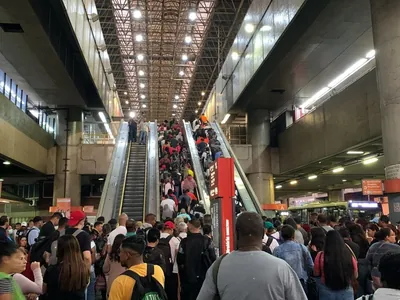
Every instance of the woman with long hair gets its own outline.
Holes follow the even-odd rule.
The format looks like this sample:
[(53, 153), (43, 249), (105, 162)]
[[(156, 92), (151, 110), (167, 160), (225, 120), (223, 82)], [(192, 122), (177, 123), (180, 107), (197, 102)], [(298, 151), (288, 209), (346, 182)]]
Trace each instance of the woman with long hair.
[(383, 255), (389, 252), (393, 252), (400, 253), (400, 247), (396, 243), (396, 235), (394, 231), (389, 228), (383, 228), (375, 233), (375, 238), (377, 242), (370, 246), (366, 258), (369, 261), (371, 269), (371, 274), (373, 285), (376, 289), (381, 287), (380, 277), (380, 273), (378, 269), (379, 261)]
[(346, 245), (343, 239), (337, 231), (332, 230), (327, 232), (324, 250), (318, 253), (315, 260), (314, 271), (315, 276), (320, 277), (319, 294), (320, 299), (329, 300), (354, 300), (354, 293), (351, 284), (358, 277), (357, 266), (357, 262), (352, 253)]
[(315, 227), (311, 229), (311, 240), (309, 246), (309, 250), (314, 262), (317, 255), (320, 251), (323, 251), (325, 243), (325, 231), (323, 228), (319, 227)]
[(125, 238), (125, 235), (121, 234), (120, 234), (115, 237), (110, 253), (108, 253), (103, 266), (103, 271), (106, 277), (107, 287), (107, 294), (109, 294), (111, 286), (116, 277), (117, 277), (127, 270), (126, 269), (126, 268), (121, 266), (120, 259), (120, 247), (122, 243), (122, 242)]
[(58, 238), (57, 253), (57, 264), (48, 267), (44, 276), (43, 293), (47, 292), (48, 298), (51, 299), (76, 300), (85, 300), (85, 290), (89, 282), (90, 271), (83, 258), (78, 241), (73, 235), (65, 235)]
[(366, 237), (366, 234), (364, 230), (361, 226), (361, 225), (353, 223), (349, 223), (348, 225), (347, 223), (347, 229), (349, 230), (350, 234), (351, 240), (358, 245), (360, 249), (358, 258), (361, 259), (365, 258), (369, 248), (369, 243)]
[(380, 230), (379, 229), (378, 225), (377, 225), (374, 223), (369, 223), (366, 227), (366, 231), (367, 239), (370, 244), (371, 245), (377, 242), (377, 240), (375, 238), (375, 233)]

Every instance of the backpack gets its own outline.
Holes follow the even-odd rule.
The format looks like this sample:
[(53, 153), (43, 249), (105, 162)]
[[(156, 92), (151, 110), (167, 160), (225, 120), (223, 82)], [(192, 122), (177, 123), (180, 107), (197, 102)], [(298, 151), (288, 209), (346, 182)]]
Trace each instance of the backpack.
[[(40, 234), (40, 230), (36, 228), (32, 228), (27, 232), (26, 236), (27, 242), (27, 249), (30, 250), (33, 245), (30, 245), (29, 242), (29, 238), (28, 238), (30, 233), (35, 230), (35, 231), (39, 231)], [(38, 235), (38, 238), (35, 240), (38, 241), (39, 237)]]
[(134, 288), (132, 294), (131, 300), (167, 300), (167, 296), (165, 291), (162, 286), (157, 280), (153, 278), (154, 270), (154, 265), (150, 264), (147, 264), (147, 276), (143, 277), (140, 276), (136, 273), (131, 270), (128, 270), (121, 274), (131, 278), (135, 280)]
[(208, 249), (211, 245), (211, 239), (206, 236), (203, 236), (204, 239), (203, 250), (201, 254), (201, 259), (205, 268), (205, 272), (206, 271), (210, 268), (213, 263), (213, 261), (210, 256), (209, 253)]
[(220, 295), (219, 294), (217, 282), (218, 282), (218, 276), (220, 265), (223, 259), (228, 253), (226, 253), (217, 259), (213, 267), (212, 274), (212, 279), (214, 284), (216, 288), (216, 292), (214, 296), (213, 300), (218, 300), (220, 299)]
[(163, 252), (166, 265), (165, 275), (167, 276), (171, 276), (173, 272), (173, 266), (172, 259), (171, 248), (169, 243), (173, 236), (171, 235), (165, 238), (161, 238), (157, 246)]
[[(49, 261), (49, 265), (56, 265), (57, 263), (57, 253), (58, 239), (54, 241), (53, 241), (51, 245), (51, 252)], [(84, 230), (77, 229), (72, 235), (75, 237), (76, 237)], [(65, 230), (61, 232), (59, 237), (65, 235)]]
[(263, 251), (268, 253), (271, 254), (272, 254), (272, 252), (270, 248), (270, 246), (273, 240), (273, 237), (268, 236), (268, 239), (266, 243), (264, 244), (263, 245), (262, 249)]
[(48, 237), (41, 236), (40, 238), (39, 236), (35, 244), (33, 244), (30, 248), (30, 257), (29, 261), (32, 262), (39, 262), (41, 266), (45, 264), (44, 255), (45, 252), (48, 247), (50, 242), (50, 238)]
[(163, 270), (164, 274), (166, 271), (166, 263), (164, 257), (164, 252), (160, 249), (157, 247), (152, 248), (147, 246), (143, 254), (143, 261), (148, 264), (156, 265), (160, 266)]

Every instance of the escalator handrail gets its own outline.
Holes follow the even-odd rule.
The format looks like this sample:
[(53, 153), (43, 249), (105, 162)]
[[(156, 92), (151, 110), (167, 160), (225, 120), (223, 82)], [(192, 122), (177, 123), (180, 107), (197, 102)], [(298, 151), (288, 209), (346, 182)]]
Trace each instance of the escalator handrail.
[(120, 200), (119, 215), (121, 215), (122, 211), (122, 209), (125, 197), (125, 192), (127, 177), (129, 166), (131, 151), (131, 142), (129, 142), (128, 145), (128, 152), (126, 158), (125, 171), (124, 173), (123, 186)]
[(264, 212), (257, 197), (248, 180), (246, 175), (243, 170), (238, 160), (227, 139), (225, 135), (217, 122), (213, 122), (212, 125), (213, 129), (217, 132), (218, 137), (221, 138), (221, 143), (222, 141), (227, 150), (230, 157), (234, 159), (234, 164), (235, 168), (239, 175), (252, 201), (257, 213), (263, 215), (264, 215)]
[[(146, 149), (145, 168), (145, 173), (144, 180), (145, 180), (144, 184), (144, 188), (143, 207), (142, 218), (143, 222), (145, 220), (146, 210), (146, 205), (147, 189), (148, 179), (147, 181), (148, 172), (147, 167), (148, 169), (148, 150), (150, 142), (150, 128), (148, 127), (149, 129), (149, 133), (147, 139)], [(150, 122), (148, 122), (148, 126), (150, 125)]]
[[(158, 133), (157, 120), (149, 123), (149, 133), (148, 154), (149, 152), (148, 161), (148, 166), (149, 172), (147, 177), (149, 181), (147, 185), (148, 197), (148, 202), (146, 208), (146, 214), (151, 213), (156, 215), (158, 221), (160, 218), (160, 194), (159, 189), (160, 183), (159, 156)], [(152, 151), (154, 151), (154, 158), (151, 155)], [(153, 143), (155, 148), (156, 149), (152, 149)], [(155, 159), (154, 163), (150, 160)], [(154, 164), (152, 169), (152, 163)]]
[(182, 120), (187, 143), (188, 143), (188, 149), (191, 157), (196, 180), (199, 197), (199, 201), (201, 200), (203, 201), (205, 210), (207, 214), (210, 213), (210, 199), (208, 189), (205, 184), (205, 182), (203, 170), (200, 164), (200, 160), (195, 142), (192, 135), (192, 130), (190, 122)]
[[(119, 197), (118, 193), (121, 179), (122, 175), (120, 171), (120, 168), (116, 169), (121, 161), (124, 163), (125, 156), (126, 152), (126, 148), (128, 143), (128, 127), (127, 123), (122, 120), (120, 123), (118, 135), (116, 139), (114, 148), (107, 174), (103, 189), (101, 198), (97, 212), (97, 217), (104, 216), (106, 220), (114, 217), (114, 211), (116, 208), (116, 202)], [(122, 157), (118, 156), (121, 151)]]

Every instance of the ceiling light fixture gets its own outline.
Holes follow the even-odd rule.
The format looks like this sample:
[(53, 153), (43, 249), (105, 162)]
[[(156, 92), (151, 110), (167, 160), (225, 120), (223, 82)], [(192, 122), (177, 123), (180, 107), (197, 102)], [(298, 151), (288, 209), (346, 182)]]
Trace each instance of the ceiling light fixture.
[(136, 41), (138, 42), (142, 42), (143, 40), (144, 39), (142, 34), (137, 34), (135, 38)]
[(130, 118), (134, 118), (135, 116), (135, 112), (131, 111), (129, 114)]
[(369, 157), (371, 158), (367, 158), (363, 160), (363, 164), (366, 165), (374, 163), (378, 161), (378, 158), (376, 157)]
[(268, 25), (265, 25), (261, 27), (260, 30), (262, 32), (267, 32), (272, 30), (272, 27)]
[(5, 180), (1, 178), (0, 177), (0, 182), (3, 182)]
[(199, 100), (198, 105), (201, 106), (202, 102), (200, 101)]
[(364, 154), (364, 151), (358, 151), (350, 150), (352, 151), (348, 151), (347, 154), (350, 155)]
[(282, 185), (276, 185), (275, 188), (277, 189), (281, 189), (282, 187)]
[(144, 100), (146, 97), (143, 93), (140, 97), (140, 98)]
[(190, 36), (186, 36), (184, 40), (185, 40), (185, 43), (190, 44), (192, 41), (192, 37)]
[(142, 108), (146, 108), (147, 106), (148, 105), (144, 104), (143, 103)]
[(373, 50), (369, 50), (371, 51), (367, 52), (366, 57), (368, 59), (374, 58), (376, 54), (376, 52), (373, 48)]
[(136, 7), (133, 11), (133, 16), (135, 19), (139, 19), (143, 16), (142, 15), (141, 11), (137, 8)]
[(244, 28), (247, 33), (253, 33), (255, 28), (253, 24), (247, 23), (249, 24), (246, 24)]
[(99, 112), (98, 114), (107, 132), (111, 139), (115, 138), (114, 137), (108, 122), (107, 121), (107, 120), (105, 116), (104, 112)]
[(100, 181), (104, 181), (104, 179), (105, 178), (101, 177), (97, 179)]
[(179, 95), (175, 95), (174, 99), (175, 97), (175, 100), (179, 100)]
[(290, 185), (295, 185), (299, 182), (296, 180), (292, 180), (291, 182), (290, 180)]
[(175, 103), (173, 106), (174, 110), (175, 109), (178, 107)]
[(11, 162), (9, 161), (4, 161), (3, 164), (6, 165), (11, 165)]
[(310, 180), (316, 179), (318, 176), (316, 175), (311, 175), (307, 178)]
[(237, 60), (239, 59), (239, 54), (237, 52), (233, 51), (231, 55), (232, 60), (236, 61)]
[(198, 112), (198, 110), (195, 110), (196, 115)]
[(345, 170), (344, 169), (343, 167), (339, 167), (332, 170), (333, 173), (339, 173)]
[(125, 104), (129, 104), (129, 101), (125, 101)]
[(145, 84), (144, 83), (140, 83), (139, 87), (140, 85), (140, 88), (145, 88)]
[(346, 179), (342, 179), (342, 182), (346, 182), (347, 180)]
[(197, 17), (197, 13), (194, 11), (193, 11), (189, 13), (188, 17), (190, 21), (195, 21)]
[(201, 93), (201, 96), (205, 96), (205, 92), (203, 90)]
[(183, 61), (187, 61), (188, 59), (188, 55), (186, 54), (182, 54), (182, 59)]
[(143, 70), (139, 70), (138, 73), (139, 76), (144, 76), (144, 74), (145, 74)]
[(221, 122), (221, 124), (225, 124), (228, 120), (230, 116), (230, 114), (226, 114)]
[(143, 61), (144, 59), (144, 55), (142, 54), (138, 54), (137, 57), (138, 62), (139, 61)]
[(184, 74), (185, 74), (183, 70), (182, 69), (179, 73), (180, 76), (184, 76)]
[(125, 90), (124, 95), (128, 95), (128, 91), (127, 93)]
[(172, 112), (172, 116), (175, 116), (177, 114), (173, 113)]

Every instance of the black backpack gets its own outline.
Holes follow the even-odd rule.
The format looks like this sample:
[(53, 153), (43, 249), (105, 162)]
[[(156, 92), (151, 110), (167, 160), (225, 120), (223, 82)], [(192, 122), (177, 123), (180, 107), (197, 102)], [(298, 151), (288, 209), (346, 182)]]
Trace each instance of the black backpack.
[(136, 273), (130, 270), (125, 271), (122, 275), (128, 276), (136, 281), (135, 282), (131, 300), (167, 300), (167, 296), (165, 291), (160, 283), (152, 276), (154, 273), (154, 265), (150, 264), (147, 264), (147, 276), (143, 277), (140, 276)]
[(162, 252), (163, 252), (166, 265), (165, 276), (171, 276), (173, 272), (173, 266), (172, 259), (171, 248), (169, 243), (173, 236), (171, 235), (165, 238), (161, 238), (157, 246), (158, 249), (162, 250)]
[(40, 236), (35, 243), (30, 248), (30, 254), (29, 261), (32, 262), (38, 262), (41, 264), (39, 265), (44, 265), (45, 261), (43, 256), (45, 251), (50, 247), (51, 243), (51, 241), (49, 237)]
[(270, 248), (270, 246), (273, 240), (273, 239), (274, 238), (269, 236), (267, 241), (265, 245), (264, 243), (262, 249), (265, 253), (266, 252), (270, 254), (272, 254), (272, 252)]

